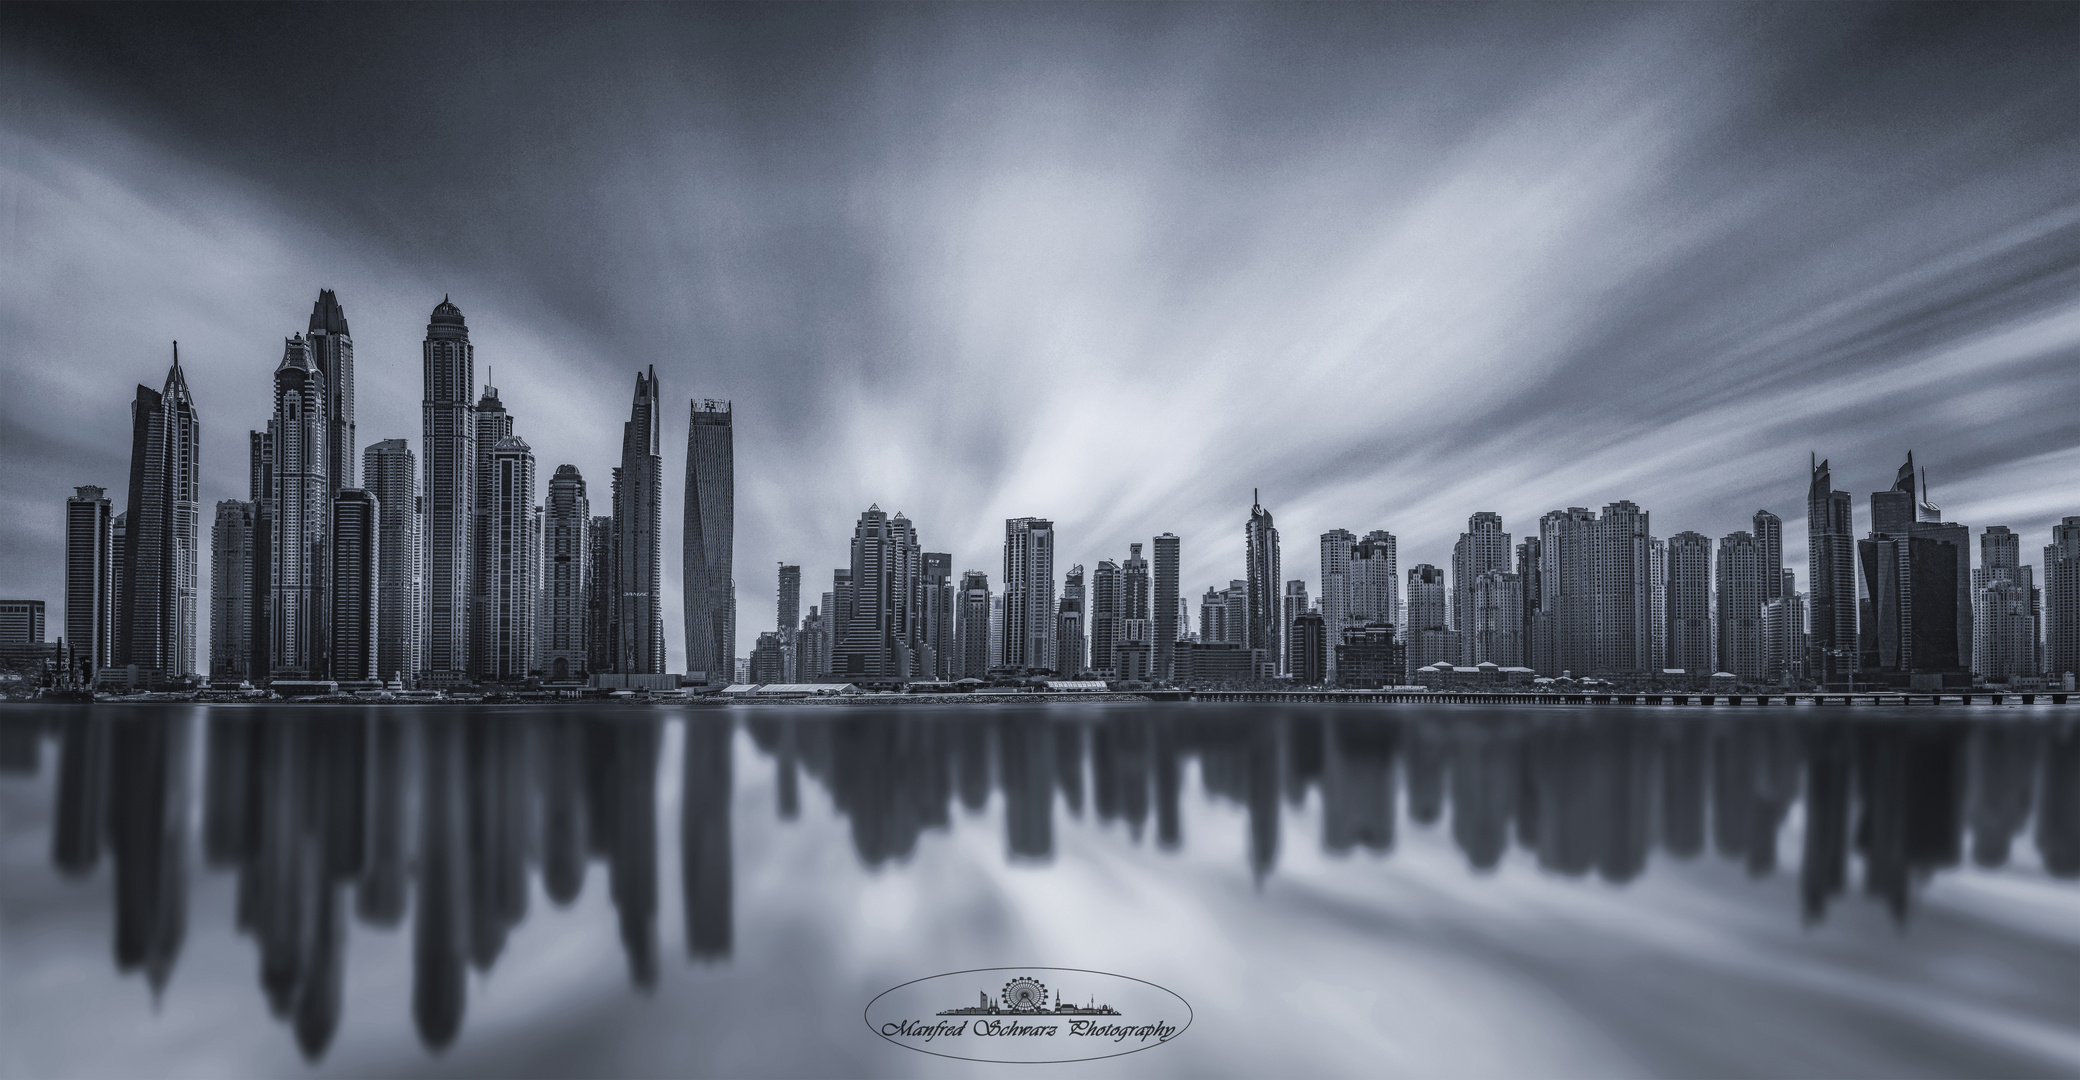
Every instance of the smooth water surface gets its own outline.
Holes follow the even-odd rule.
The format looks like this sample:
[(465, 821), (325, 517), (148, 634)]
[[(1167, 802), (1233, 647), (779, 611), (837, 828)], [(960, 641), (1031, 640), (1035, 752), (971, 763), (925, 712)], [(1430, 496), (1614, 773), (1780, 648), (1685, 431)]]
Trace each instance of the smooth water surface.
[[(1528, 708), (1064, 703), (1026, 706), (649, 708), (22, 706), (0, 709), (0, 1073), (13, 1076), (457, 1075), (1699, 1075), (2080, 1075), (2080, 725), (2048, 708)], [(1124, 1058), (1060, 1066), (991, 1066), (918, 1055), (872, 1035), (861, 1011), (883, 989), (940, 972), (1010, 965), (1097, 969), (1161, 984), (1192, 1003), (1193, 1026), (1167, 1045)]]

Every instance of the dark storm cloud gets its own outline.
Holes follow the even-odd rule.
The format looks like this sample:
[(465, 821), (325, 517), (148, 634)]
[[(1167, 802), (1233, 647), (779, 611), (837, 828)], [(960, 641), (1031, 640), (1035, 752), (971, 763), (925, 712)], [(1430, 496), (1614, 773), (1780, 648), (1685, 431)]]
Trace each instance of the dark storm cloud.
[(56, 596), (57, 542), (35, 526), (76, 482), (117, 486), (129, 380), (159, 383), (168, 338), (192, 348), (214, 499), (242, 493), (242, 432), (266, 421), (262, 381), (320, 285), (339, 287), (360, 347), (362, 441), (417, 433), (418, 341), (430, 305), (453, 292), (543, 468), (576, 462), (603, 503), (633, 369), (655, 362), (671, 397), (728, 396), (738, 404), (740, 638), (767, 625), (772, 560), (800, 561), (818, 594), (858, 511), (871, 501), (906, 512), (962, 565), (996, 570), (1002, 517), (1055, 516), (1066, 563), (1123, 555), (1126, 541), (1170, 529), (1186, 537), (1186, 592), (1235, 575), (1250, 487), (1280, 515), (1289, 577), (1313, 577), (1313, 536), (1330, 527), (1394, 529), (1406, 564), (1443, 561), (1468, 512), (1496, 508), (1520, 536), (1548, 508), (1632, 498), (1654, 511), (1657, 531), (1729, 532), (1762, 505), (1797, 523), (1808, 447), (1830, 457), (1860, 503), (1912, 445), (1956, 518), (2023, 528), (2031, 545), (2057, 515), (2080, 512), (2080, 315), (2080, 10), (2069, 6), (1013, 6), (455, 7), (7, 8), (5, 379), (7, 564), (0, 590)]

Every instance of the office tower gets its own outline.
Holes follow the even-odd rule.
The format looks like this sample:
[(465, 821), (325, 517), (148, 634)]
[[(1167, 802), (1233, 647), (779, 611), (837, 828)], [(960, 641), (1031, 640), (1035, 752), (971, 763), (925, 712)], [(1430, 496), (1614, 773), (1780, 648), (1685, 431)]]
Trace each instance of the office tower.
[(1282, 583), (1278, 534), (1271, 513), (1264, 509), (1253, 490), (1253, 506), (1245, 530), (1246, 579), (1248, 584), (1248, 608), (1244, 646), (1252, 652), (1252, 660), (1260, 675), (1268, 676), (1275, 672), (1284, 634), (1279, 624), (1280, 591)]
[(2020, 562), (2020, 537), (2005, 526), (1990, 526), (1982, 531), (1980, 567), (1973, 572), (1974, 623), (1972, 640), (1974, 673), (1988, 682), (2007, 682), (2017, 678), (2035, 678), (2042, 673), (2038, 599), (2032, 568)]
[(1055, 607), (1053, 562), (1055, 538), (1051, 520), (1026, 517), (1006, 520), (1001, 598), (1003, 610), (1003, 642), (999, 663), (1005, 668), (1018, 670), (1048, 667), (1054, 656), (1054, 621)]
[(466, 683), (470, 654), (471, 620), (469, 615), (477, 454), (474, 429), (474, 355), (463, 313), (445, 297), (431, 314), (423, 345), (422, 452), (424, 456), (422, 581), (426, 615), (423, 620), (422, 670), (436, 686)]
[(1086, 643), (1083, 623), (1084, 585), (1084, 567), (1078, 563), (1070, 569), (1065, 578), (1062, 597), (1058, 607), (1056, 638), (1057, 657), (1054, 666), (1057, 674), (1065, 678), (1073, 678), (1087, 670)]
[(589, 535), (592, 521), (586, 484), (577, 466), (562, 463), (550, 480), (543, 510), (542, 565), (542, 604), (537, 630), (541, 668), (546, 678), (563, 683), (588, 672), (591, 650), (589, 641), (592, 569), (588, 562), (593, 550)]
[(497, 644), (493, 640), (494, 603), (492, 597), (498, 575), (495, 565), (500, 562), (499, 541), (492, 533), (491, 520), (497, 498), (491, 487), (495, 451), (514, 431), (513, 417), (505, 409), (487, 370), (487, 379), (474, 409), (474, 442), (475, 450), (473, 519), (471, 530), (475, 548), (470, 561), (471, 632), (470, 675), (479, 680), (495, 678)]
[(1092, 578), (1089, 616), (1090, 638), (1089, 664), (1092, 671), (1101, 674), (1110, 674), (1115, 645), (1119, 639), (1119, 623), (1125, 616), (1124, 582), (1119, 565), (1111, 560), (1100, 560)]
[(380, 565), (379, 530), (380, 507), (376, 498), (364, 489), (343, 488), (332, 499), (330, 578), (329, 589), (332, 621), (329, 636), (331, 651), (330, 676), (337, 680), (370, 680), (378, 678), (378, 661)]
[(850, 599), (848, 616), (833, 654), (833, 673), (848, 678), (908, 678), (916, 674), (913, 668), (917, 611), (915, 596), (922, 559), (913, 527), (899, 512), (893, 519), (875, 505), (860, 515), (851, 544)]
[(1941, 686), (1966, 679), (1969, 616), (1959, 611), (1960, 601), (1969, 603), (1969, 573), (1962, 588), (1957, 577), (1970, 566), (1966, 532), (1961, 525), (1940, 522), (1937, 508), (1918, 497), (1911, 453), (1891, 489), (1871, 495), (1872, 533), (1857, 544), (1863, 584), (1859, 638), (1860, 670), (1866, 678), (1889, 685)]
[[(1332, 529), (1319, 537), (1320, 561), (1319, 596), (1327, 634), (1332, 642), (1339, 641), (1342, 629), (1350, 624), (1350, 563), (1357, 536), (1345, 529)], [(1334, 650), (1330, 648), (1328, 677), (1334, 678)]]
[[(1375, 622), (1396, 626), (1402, 613), (1396, 537), (1383, 530), (1372, 530), (1353, 544), (1350, 554), (1343, 629)], [(1332, 638), (1340, 640), (1340, 629), (1332, 632)]]
[(1415, 669), (1440, 663), (1454, 664), (1458, 655), (1458, 636), (1447, 624), (1448, 590), (1444, 571), (1430, 564), (1419, 564), (1409, 570), (1407, 576), (1407, 620), (1402, 637), (1407, 646), (1408, 658)]
[[(1290, 636), (1296, 619), (1310, 609), (1305, 581), (1295, 579), (1286, 582), (1281, 604), (1280, 617), (1282, 632)], [(1292, 665), (1295, 653), (1289, 640), (1287, 646), (1281, 654), (1278, 669), (1280, 674), (1292, 675), (1296, 672)]]
[(618, 631), (615, 623), (614, 586), (617, 579), (614, 564), (615, 551), (613, 521), (611, 514), (590, 517), (585, 530), (585, 614), (586, 672), (594, 674), (616, 671), (615, 652), (618, 643)]
[(1542, 574), (1543, 550), (1541, 536), (1528, 536), (1518, 543), (1516, 551), (1517, 569), (1523, 601), (1521, 619), (1523, 631), (1524, 665), (1542, 674), (1554, 670), (1553, 639), (1551, 622), (1542, 608)]
[(66, 502), (66, 540), (64, 636), (76, 667), (89, 664), (88, 677), (113, 661), (113, 610), (116, 573), (112, 544), (113, 508), (102, 487), (80, 485)]
[(356, 447), (354, 360), (353, 342), (341, 307), (333, 290), (321, 289), (308, 325), (306, 338), (313, 360), (323, 375), (327, 428), (325, 444), (325, 466), (331, 494), (356, 485), (354, 453)]
[(378, 550), (376, 678), (409, 681), (425, 668), (423, 622), (424, 616), (423, 571), (424, 548), (418, 464), (405, 439), (397, 438), (375, 442), (363, 451), (362, 481), (379, 508)]
[(795, 678), (800, 681), (809, 681), (828, 673), (829, 663), (828, 630), (825, 617), (821, 614), (818, 606), (812, 604), (796, 635), (795, 656)]
[(1653, 593), (1650, 603), (1650, 612), (1653, 624), (1651, 669), (1657, 672), (1667, 668), (1667, 549), (1664, 540), (1650, 537), (1650, 582)]
[(1765, 565), (1763, 549), (1754, 535), (1746, 531), (1736, 531), (1720, 539), (1716, 559), (1717, 672), (1731, 673), (1744, 683), (1754, 684), (1764, 681), (1766, 644), (1762, 634), (1762, 606), (1766, 599), (1774, 599), (1782, 580), (1777, 567)]
[(1763, 587), (1763, 600), (1782, 595), (1783, 581), (1783, 528), (1781, 518), (1769, 511), (1758, 509), (1753, 516), (1753, 537), (1759, 550), (1763, 573), (1768, 578)]
[(1327, 641), (1325, 616), (1318, 611), (1306, 610), (1299, 613), (1293, 621), (1290, 641), (1288, 666), (1295, 684), (1302, 687), (1322, 686), (1327, 678)]
[(1153, 677), (1160, 682), (1175, 681), (1176, 653), (1175, 645), (1188, 627), (1188, 619), (1183, 615), (1186, 603), (1180, 592), (1180, 539), (1174, 534), (1166, 532), (1153, 538), (1152, 620), (1154, 625), (1155, 668)]
[(1453, 550), (1450, 617), (1450, 626), (1460, 632), (1460, 652), (1454, 663), (1469, 666), (1494, 659), (1482, 650), (1486, 642), (1481, 635), (1473, 633), (1469, 613), (1472, 607), (1474, 583), (1479, 576), (1490, 571), (1507, 572), (1511, 570), (1512, 542), (1510, 534), (1504, 531), (1501, 515), (1484, 511), (1470, 515), (1466, 532), (1462, 533)]
[(39, 600), (0, 600), (0, 645), (13, 644), (45, 644), (47, 634), (45, 601)]
[[(1522, 579), (1516, 572), (1499, 569), (1484, 570), (1474, 578), (1467, 599), (1466, 621), (1458, 632), (1462, 637), (1473, 636), (1481, 639), (1473, 654), (1479, 657), (1478, 663), (1493, 663), (1500, 667), (1521, 667), (1524, 663)], [(1460, 655), (1466, 657), (1467, 651), (1462, 640)]]
[(1859, 662), (1857, 587), (1852, 503), (1849, 493), (1832, 489), (1830, 463), (1814, 458), (1808, 491), (1809, 623), (1807, 672), (1824, 686), (1832, 687), (1846, 681)]
[(959, 655), (958, 678), (984, 678), (991, 665), (991, 646), (992, 598), (986, 573), (978, 570), (963, 571), (958, 598), (956, 635)]
[[(627, 674), (661, 674), (667, 670), (662, 614), (661, 537), (662, 519), (661, 392), (653, 365), (646, 374), (637, 373), (629, 421), (624, 426), (621, 463), (612, 476), (616, 582), (613, 591), (616, 671)], [(702, 609), (704, 635), (688, 666), (689, 672), (705, 669), (711, 682), (729, 679), (735, 666), (733, 653), (727, 650), (717, 604), (716, 581), (706, 580), (708, 606)]]
[(2080, 517), (2068, 516), (2052, 529), (2052, 543), (2044, 548), (2045, 577), (2043, 603), (2046, 627), (2045, 668), (2047, 675), (2056, 681), (2080, 672)]
[(180, 678), (196, 672), (197, 618), (200, 543), (199, 426), (175, 345), (173, 361), (161, 393), (139, 384), (132, 409), (133, 431), (125, 555), (118, 565), (122, 615), (115, 628), (115, 662)]
[[(733, 583), (734, 475), (732, 406), (729, 402), (710, 399), (691, 400), (686, 469), (682, 573), (689, 670), (722, 671), (734, 656)], [(794, 619), (778, 628), (784, 645), (791, 647)]]
[(922, 667), (917, 674), (936, 680), (950, 680), (957, 677), (958, 663), (955, 639), (956, 605), (950, 553), (923, 552), (922, 557), (922, 578), (920, 586), (921, 621), (919, 635)]
[(293, 678), (320, 678), (328, 673), (327, 641), (331, 624), (325, 601), (329, 582), (331, 487), (324, 470), (328, 424), (325, 417), (323, 375), (312, 360), (308, 346), (300, 336), (286, 340), (283, 359), (275, 372), (275, 411), (269, 427), (273, 484), (269, 618), (271, 674)]
[(253, 668), (251, 651), (254, 605), (252, 596), (255, 516), (253, 503), (226, 499), (217, 503), (212, 533), (212, 587), (210, 607), (210, 676), (214, 679), (247, 679), (262, 676)]
[(847, 624), (851, 618), (854, 594), (851, 568), (833, 570), (833, 589), (831, 607), (826, 610), (836, 613), (832, 623), (833, 633), (832, 647), (834, 664), (837, 646), (844, 638)]
[(1687, 675), (1711, 674), (1715, 669), (1711, 615), (1711, 545), (1708, 537), (1693, 531), (1685, 531), (1668, 538), (1665, 544), (1666, 556), (1666, 645), (1665, 668), (1682, 669)]
[(527, 678), (536, 659), (535, 628), (540, 586), (535, 505), (535, 462), (528, 442), (509, 434), (493, 445), (481, 493), (484, 563), (479, 573), (483, 589), (477, 599), (478, 618), (475, 634), (482, 640), (484, 663), (479, 677), (500, 682), (518, 682)]

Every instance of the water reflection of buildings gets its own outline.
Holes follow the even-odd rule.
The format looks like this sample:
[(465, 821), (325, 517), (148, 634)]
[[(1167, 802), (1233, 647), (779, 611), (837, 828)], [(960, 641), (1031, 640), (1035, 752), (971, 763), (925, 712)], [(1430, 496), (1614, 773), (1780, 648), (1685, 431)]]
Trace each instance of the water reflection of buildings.
[[(634, 984), (647, 989), (657, 976), (657, 791), (662, 721), (652, 718), (589, 718), (557, 713), (219, 709), (206, 712), (201, 809), (202, 853), (211, 867), (237, 873), (237, 924), (257, 948), (260, 986), (274, 1015), (290, 1024), (307, 1057), (322, 1057), (341, 1019), (349, 910), (368, 926), (396, 927), (412, 915), (413, 1015), (423, 1042), (436, 1050), (454, 1041), (466, 1013), (469, 968), (488, 973), (527, 911), (531, 874), (538, 870), (544, 895), (561, 907), (580, 897), (590, 860), (602, 861)], [(112, 862), (116, 902), (115, 950), (119, 968), (142, 970), (155, 991), (165, 986), (178, 955), (185, 923), (190, 711), (123, 708), (0, 717), (0, 773), (35, 773), (47, 729), (59, 743), (51, 856), (58, 870), (77, 877)], [(698, 958), (727, 957), (731, 946), (729, 719), (688, 723), (681, 830), (689, 950)]]
[[(1002, 799), (1006, 858), (1025, 864), (1052, 858), (1058, 808), (1163, 851), (1183, 846), (1183, 780), (1195, 762), (1204, 794), (1243, 810), (1248, 868), (1259, 883), (1276, 869), (1284, 815), (1318, 799), (1322, 849), (1336, 855), (1391, 853), (1401, 824), (1443, 827), (1475, 872), (1490, 872), (1516, 847), (1554, 874), (1633, 881), (1658, 857), (1690, 861), (1710, 852), (1758, 877), (1775, 874), (1794, 808), (1804, 822), (1796, 864), (1803, 918), (1817, 923), (1854, 882), (1904, 922), (1917, 886), (1948, 867), (2005, 865), (2026, 833), (2050, 875), (2080, 878), (2080, 724), (1830, 719), (1830, 714), (1592, 714), (1194, 708), (1133, 710), (757, 710), (746, 723), (753, 744), (776, 768), (776, 817), (799, 820), (804, 775), (825, 788), (868, 867), (905, 861), (924, 835)], [(591, 863), (602, 862), (633, 985), (647, 990), (658, 978), (658, 789), (663, 722), (637, 713), (147, 708), (28, 710), (0, 714), (0, 776), (35, 774), (55, 748), (51, 861), (68, 877), (112, 868), (115, 962), (164, 991), (185, 933), (192, 717), (202, 716), (201, 852), (209, 866), (237, 874), (237, 925), (254, 942), (263, 997), (313, 1059), (324, 1053), (341, 1019), (349, 923), (410, 928), (414, 967), (411, 1012), (427, 1047), (451, 1044), (466, 1018), (469, 970), (491, 971), (527, 911), (533, 874), (557, 907), (580, 898)], [(684, 720), (679, 836), (686, 946), (694, 960), (726, 959), (733, 952), (732, 719), (698, 710)]]

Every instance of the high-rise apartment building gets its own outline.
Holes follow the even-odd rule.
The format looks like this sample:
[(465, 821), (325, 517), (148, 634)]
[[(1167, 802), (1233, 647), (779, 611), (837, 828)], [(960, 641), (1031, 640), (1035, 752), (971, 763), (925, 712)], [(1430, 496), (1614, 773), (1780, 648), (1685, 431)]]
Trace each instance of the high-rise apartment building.
[(1294, 683), (1302, 687), (1322, 686), (1327, 679), (1327, 661), (1328, 647), (1325, 616), (1318, 611), (1304, 610), (1294, 618), (1290, 637), (1288, 666)]
[(956, 639), (956, 605), (951, 553), (923, 551), (919, 600), (920, 608), (919, 651), (921, 665), (917, 673), (921, 677), (939, 680), (959, 678)]
[(485, 564), (479, 575), (484, 588), (477, 599), (479, 617), (475, 633), (483, 639), (486, 662), (480, 677), (507, 683), (527, 679), (536, 661), (535, 619), (538, 613), (539, 578), (538, 529), (535, 498), (535, 461), (529, 445), (519, 436), (507, 435), (493, 445), (481, 501), (488, 511), (483, 519)]
[(201, 532), (200, 519), (199, 426), (176, 347), (162, 392), (139, 384), (132, 409), (132, 445), (125, 553), (118, 565), (122, 615), (115, 626), (115, 663), (179, 678), (196, 673)]
[(1850, 493), (1833, 489), (1829, 463), (1813, 457), (1808, 496), (1809, 620), (1807, 673), (1829, 688), (1845, 683), (1859, 663), (1857, 582), (1852, 504)]
[[(1494, 569), (1483, 571), (1474, 578), (1467, 598), (1466, 621), (1458, 632), (1463, 638), (1470, 635), (1482, 639), (1473, 653), (1479, 657), (1478, 662), (1491, 662), (1503, 668), (1524, 666), (1523, 617), (1523, 589), (1521, 577), (1513, 571)], [(1462, 641), (1460, 654), (1463, 658), (1468, 653)]]
[(1120, 622), (1125, 616), (1124, 582), (1118, 564), (1108, 559), (1097, 562), (1091, 582), (1090, 610), (1089, 615), (1090, 639), (1089, 667), (1099, 674), (1110, 674), (1114, 648), (1120, 637)]
[(1009, 669), (1046, 669), (1054, 659), (1054, 558), (1055, 536), (1051, 520), (1026, 517), (1007, 519), (1003, 560), (1004, 570), (1001, 596), (1003, 611), (1003, 638), (1000, 665)]
[(1917, 487), (1918, 476), (1910, 452), (1891, 489), (1871, 495), (1872, 533), (1857, 544), (1862, 576), (1859, 646), (1864, 677), (1890, 685), (1940, 686), (1967, 682), (1971, 651), (1971, 604), (1969, 534), (1962, 524), (1941, 522), (1940, 511)]
[(2045, 579), (2043, 608), (2046, 626), (2045, 666), (2047, 675), (2058, 680), (2080, 673), (2080, 516), (2068, 516), (2052, 529), (2052, 542), (2044, 548)]
[(585, 531), (586, 556), (585, 565), (586, 671), (590, 674), (616, 671), (614, 660), (618, 639), (618, 629), (615, 621), (614, 589), (616, 581), (613, 519), (611, 515), (598, 515), (590, 518)]
[(1180, 591), (1180, 539), (1174, 534), (1166, 532), (1153, 538), (1152, 620), (1154, 628), (1154, 678), (1161, 682), (1171, 682), (1175, 680), (1176, 644), (1186, 626), (1186, 621), (1179, 616), (1185, 603)]
[(1062, 595), (1058, 607), (1056, 638), (1057, 657), (1053, 666), (1057, 674), (1065, 678), (1074, 678), (1088, 668), (1083, 606), (1085, 600), (1084, 567), (1079, 563), (1070, 569), (1065, 577)]
[(1650, 583), (1653, 593), (1650, 603), (1653, 623), (1651, 668), (1658, 671), (1668, 668), (1667, 628), (1667, 548), (1662, 538), (1650, 538)]
[(1766, 682), (1792, 686), (1804, 676), (1804, 663), (1808, 653), (1805, 622), (1806, 596), (1795, 589), (1795, 572), (1785, 568), (1781, 576), (1782, 584), (1777, 596), (1765, 601), (1762, 611), (1763, 635), (1766, 647)]
[(1665, 668), (1679, 669), (1692, 676), (1711, 674), (1715, 669), (1711, 612), (1711, 543), (1708, 537), (1694, 531), (1682, 531), (1664, 541), (1666, 570), (1665, 601), (1666, 646)]
[(1406, 595), (1407, 601), (1406, 625), (1402, 636), (1407, 645), (1407, 658), (1411, 667), (1418, 668), (1440, 663), (1454, 664), (1458, 655), (1458, 635), (1448, 625), (1448, 595), (1445, 571), (1430, 564), (1419, 564), (1408, 571)]
[(1398, 542), (1392, 534), (1384, 530), (1372, 530), (1353, 544), (1350, 555), (1345, 610), (1346, 625), (1331, 633), (1332, 642), (1341, 640), (1341, 630), (1373, 623), (1396, 625), (1403, 614), (1400, 588), (1401, 576), (1398, 569)]
[(1760, 560), (1769, 581), (1764, 587), (1763, 598), (1767, 600), (1782, 595), (1783, 575), (1783, 525), (1779, 516), (1767, 510), (1757, 509), (1752, 518), (1754, 539), (1760, 553)]
[(113, 510), (103, 487), (80, 485), (66, 503), (66, 553), (64, 595), (64, 636), (75, 666), (91, 665), (91, 669), (77, 672), (89, 676), (113, 661), (113, 610), (116, 574), (112, 544)]
[[(1357, 537), (1350, 530), (1338, 528), (1324, 532), (1319, 539), (1319, 599), (1329, 642), (1341, 641), (1341, 631), (1351, 624), (1350, 603), (1350, 563)], [(1326, 678), (1334, 678), (1334, 649), (1328, 649), (1329, 666)]]
[(992, 598), (986, 573), (978, 570), (963, 571), (958, 595), (956, 636), (959, 659), (957, 678), (984, 678), (992, 664), (991, 642)]
[(494, 618), (492, 597), (496, 577), (495, 564), (499, 562), (498, 539), (492, 534), (491, 519), (497, 499), (491, 487), (494, 456), (499, 445), (514, 433), (514, 417), (505, 409), (487, 371), (487, 379), (474, 410), (474, 444), (476, 452), (472, 533), (475, 549), (470, 560), (472, 625), (470, 673), (477, 679), (494, 679), (497, 664), (490, 622)]
[(1248, 593), (1244, 646), (1252, 652), (1252, 662), (1260, 676), (1269, 676), (1277, 670), (1284, 640), (1283, 629), (1279, 626), (1282, 583), (1279, 538), (1272, 515), (1253, 491), (1253, 505), (1245, 530), (1246, 577)]
[(1294, 675), (1293, 660), (1295, 654), (1290, 638), (1296, 619), (1309, 610), (1308, 590), (1304, 580), (1295, 579), (1286, 581), (1281, 603), (1280, 614), (1281, 630), (1288, 638), (1288, 645), (1281, 653), (1278, 671), (1283, 675)]
[(306, 342), (323, 378), (327, 422), (325, 463), (332, 494), (356, 485), (356, 442), (354, 356), (353, 342), (342, 309), (333, 290), (321, 289), (306, 330)]
[(1472, 623), (1473, 590), (1479, 576), (1492, 571), (1506, 573), (1511, 570), (1512, 538), (1503, 528), (1502, 516), (1490, 510), (1470, 515), (1466, 532), (1462, 533), (1453, 550), (1449, 625), (1460, 634), (1460, 652), (1454, 663), (1471, 666), (1490, 660), (1500, 663), (1484, 651), (1494, 636), (1474, 633)]
[(1554, 671), (1553, 640), (1550, 621), (1542, 609), (1542, 576), (1543, 550), (1541, 536), (1528, 536), (1517, 544), (1516, 562), (1523, 602), (1521, 617), (1523, 632), (1524, 665), (1538, 672)]
[[(722, 671), (735, 655), (733, 608), (734, 462), (732, 405), (726, 401), (695, 399), (691, 401), (686, 470), (682, 580), (690, 670)], [(783, 646), (791, 647), (794, 627), (793, 621), (779, 628)]]
[(829, 673), (829, 631), (827, 621), (817, 605), (812, 605), (807, 616), (803, 620), (796, 636), (795, 679), (808, 682)]
[(1598, 523), (1595, 580), (1598, 672), (1612, 674), (1642, 674), (1653, 670), (1652, 633), (1651, 531), (1648, 513), (1627, 500), (1605, 505)]
[(422, 452), (424, 456), (422, 584), (425, 608), (421, 670), (432, 686), (466, 683), (471, 653), (471, 576), (477, 457), (474, 410), (474, 355), (463, 313), (446, 297), (431, 313), (423, 345)]
[(1540, 521), (1538, 584), (1538, 615), (1533, 624), (1532, 656), (1546, 665), (1542, 674), (1572, 673), (1576, 676), (1646, 673), (1654, 662), (1653, 555), (1648, 513), (1626, 500), (1604, 506), (1601, 515), (1579, 507), (1547, 513)]
[(2043, 672), (2039, 595), (2034, 580), (2034, 568), (2020, 562), (2020, 536), (2004, 526), (1989, 526), (1981, 532), (1980, 565), (1973, 573), (1973, 671), (1984, 680), (2004, 683), (2019, 678), (2035, 678)]
[(900, 513), (891, 518), (875, 504), (860, 515), (851, 544), (851, 608), (833, 655), (833, 674), (849, 678), (906, 678), (916, 676), (921, 551), (912, 524)]
[(321, 678), (329, 672), (328, 641), (331, 617), (326, 605), (329, 581), (331, 486), (324, 467), (329, 427), (325, 415), (325, 383), (302, 337), (287, 339), (284, 356), (275, 373), (275, 411), (269, 427), (273, 482), (269, 628), (272, 638), (268, 649), (273, 676)]
[[(630, 419), (624, 425), (621, 464), (613, 473), (613, 507), (615, 551), (614, 621), (617, 637), (614, 654), (615, 670), (625, 674), (662, 674), (668, 669), (661, 609), (662, 587), (661, 557), (662, 523), (661, 391), (653, 368), (636, 376)], [(704, 609), (704, 624), (708, 633), (688, 670), (706, 670), (710, 682), (729, 680), (735, 668), (733, 655), (725, 654), (716, 610)]]
[(1781, 584), (1779, 568), (1765, 564), (1764, 552), (1756, 537), (1747, 531), (1736, 531), (1719, 540), (1716, 563), (1717, 607), (1717, 671), (1733, 674), (1744, 683), (1755, 684), (1765, 681), (1766, 645), (1762, 630), (1762, 606), (1766, 600), (1775, 598)]
[(217, 503), (212, 532), (212, 585), (210, 605), (210, 676), (214, 679), (237, 679), (264, 678), (265, 673), (254, 670), (252, 653), (254, 601), (252, 596), (255, 522), (254, 503), (226, 499)]
[(379, 531), (380, 509), (376, 498), (364, 489), (342, 488), (333, 499), (330, 531), (332, 550), (329, 565), (331, 677), (338, 680), (370, 680), (378, 678), (380, 563)]
[(591, 598), (589, 594), (591, 544), (588, 537), (592, 520), (587, 487), (578, 467), (569, 463), (559, 465), (549, 481), (543, 517), (542, 554), (542, 599), (537, 628), (541, 667), (545, 677), (556, 682), (568, 681), (588, 673)]
[(424, 669), (423, 502), (419, 493), (419, 466), (405, 439), (397, 438), (375, 442), (363, 451), (362, 479), (365, 490), (375, 497), (379, 512), (377, 535), (378, 553), (376, 678), (410, 680)]

